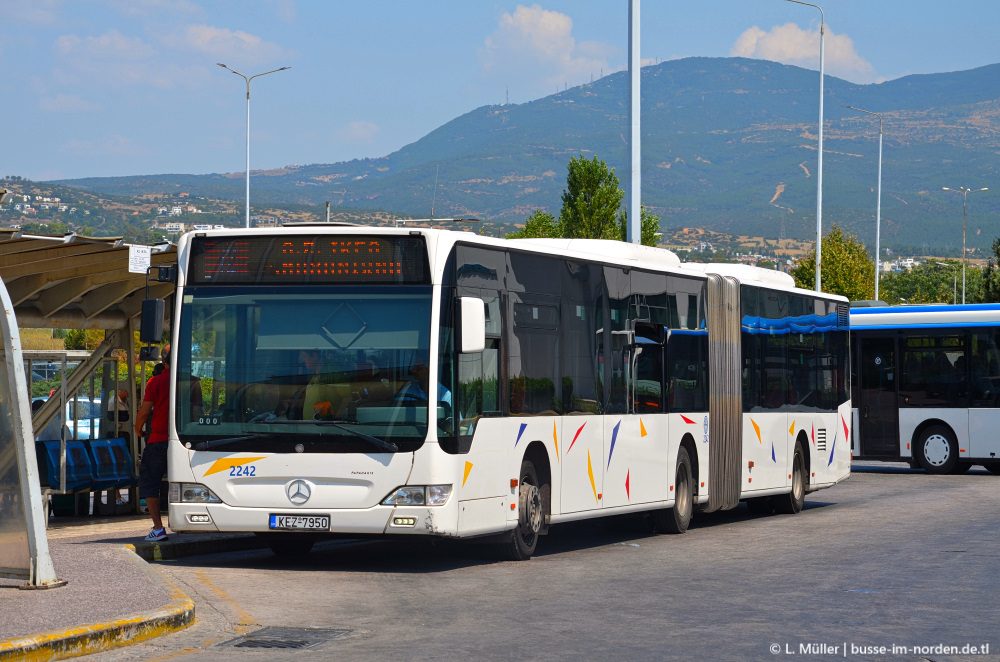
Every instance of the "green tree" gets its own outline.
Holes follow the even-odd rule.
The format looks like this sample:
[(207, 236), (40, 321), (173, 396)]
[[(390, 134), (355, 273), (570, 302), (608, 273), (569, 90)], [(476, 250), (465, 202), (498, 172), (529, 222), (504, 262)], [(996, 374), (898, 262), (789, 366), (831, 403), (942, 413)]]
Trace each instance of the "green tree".
[(569, 238), (621, 239), (621, 205), (624, 195), (613, 169), (609, 169), (606, 163), (594, 157), (589, 161), (581, 154), (579, 158), (573, 157), (568, 166), (567, 188), (562, 195), (562, 207), (559, 220), (563, 236)]
[[(853, 233), (843, 230), (838, 224), (834, 224), (829, 234), (823, 238), (822, 248), (821, 285), (824, 292), (841, 295), (853, 301), (860, 300), (871, 300), (874, 296), (874, 261), (869, 257), (864, 245)], [(815, 289), (815, 250), (811, 255), (799, 261), (791, 273), (797, 286), (806, 289)]]
[[(647, 210), (645, 205), (641, 205), (640, 212), (640, 244), (648, 246), (654, 246), (658, 244), (657, 236), (660, 232), (660, 218)], [(619, 238), (622, 241), (627, 241), (627, 209), (621, 213), (620, 231)]]
[(1000, 236), (993, 240), (991, 248), (994, 254), (988, 258), (986, 267), (982, 273), (982, 287), (980, 301), (987, 303), (1000, 302)]
[(105, 332), (101, 330), (89, 329), (71, 329), (66, 331), (64, 338), (64, 345), (66, 350), (94, 350), (104, 340)]
[[(930, 261), (902, 272), (885, 274), (880, 281), (880, 298), (889, 303), (960, 303), (962, 299), (962, 264), (960, 260)], [(966, 269), (966, 286), (965, 291), (967, 303), (976, 303), (988, 301), (987, 278), (988, 265), (986, 270), (971, 268)]]
[(507, 234), (506, 238), (557, 238), (562, 236), (559, 226), (554, 216), (550, 213), (540, 210), (536, 210), (528, 219), (524, 227), (516, 232)]
[[(582, 155), (572, 158), (568, 166), (567, 186), (562, 195), (562, 207), (558, 221), (550, 214), (538, 209), (528, 218), (524, 227), (513, 233), (507, 234), (507, 238), (536, 238), (545, 237), (568, 238), (594, 238), (626, 241), (627, 232), (627, 211), (621, 207), (624, 195), (613, 169), (609, 169), (606, 163), (594, 157), (589, 161)], [(640, 212), (640, 242), (644, 245), (655, 246), (658, 238), (660, 219), (642, 206)]]

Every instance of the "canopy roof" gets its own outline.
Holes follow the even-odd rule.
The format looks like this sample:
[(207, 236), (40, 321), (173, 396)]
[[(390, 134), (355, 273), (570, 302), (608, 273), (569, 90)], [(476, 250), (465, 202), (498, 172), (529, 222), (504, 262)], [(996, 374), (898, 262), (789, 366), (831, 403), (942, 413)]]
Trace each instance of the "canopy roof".
[[(120, 237), (87, 237), (73, 233), (62, 235), (42, 235), (25, 233), (21, 230), (0, 229), (0, 278), (6, 286), (13, 304), (18, 325), (22, 328), (51, 328), (126, 329), (130, 319), (140, 314), (142, 301), (146, 296), (146, 275), (129, 272), (129, 245)], [(172, 265), (177, 263), (176, 245), (165, 242), (151, 246), (151, 265), (156, 266)], [(174, 292), (174, 284), (154, 281), (149, 285), (149, 298), (165, 298)]]

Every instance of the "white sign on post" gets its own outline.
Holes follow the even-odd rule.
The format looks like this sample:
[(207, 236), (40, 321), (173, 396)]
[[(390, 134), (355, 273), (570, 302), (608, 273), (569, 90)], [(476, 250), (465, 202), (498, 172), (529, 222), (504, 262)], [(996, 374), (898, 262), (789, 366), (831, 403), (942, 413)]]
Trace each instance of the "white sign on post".
[(151, 264), (151, 247), (142, 245), (129, 245), (129, 273), (137, 273), (146, 274)]

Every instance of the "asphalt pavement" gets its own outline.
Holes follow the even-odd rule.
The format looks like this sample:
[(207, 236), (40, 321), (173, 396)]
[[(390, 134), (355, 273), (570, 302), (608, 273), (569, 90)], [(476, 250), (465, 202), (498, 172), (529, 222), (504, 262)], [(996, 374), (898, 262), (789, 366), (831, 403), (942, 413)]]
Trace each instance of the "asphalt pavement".
[(50, 551), (57, 576), (68, 583), (64, 586), (45, 590), (21, 590), (24, 581), (0, 578), (0, 660), (37, 659), (57, 659), (129, 645), (187, 627), (194, 621), (194, 603), (150, 562), (194, 554), (202, 554), (263, 546), (253, 535), (215, 534), (179, 534), (171, 532), (168, 540), (149, 544), (142, 540), (151, 526), (148, 516), (121, 516), (107, 519), (79, 518), (52, 518), (47, 533)]

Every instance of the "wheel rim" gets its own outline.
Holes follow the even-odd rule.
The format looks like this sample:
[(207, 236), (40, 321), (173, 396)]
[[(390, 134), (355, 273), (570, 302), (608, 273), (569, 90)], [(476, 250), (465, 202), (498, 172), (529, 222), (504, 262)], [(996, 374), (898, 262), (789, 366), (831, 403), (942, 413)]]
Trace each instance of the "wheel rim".
[(520, 486), (519, 495), (520, 504), (519, 523), (522, 539), (529, 543), (539, 531), (541, 527), (542, 515), (541, 494), (537, 486), (523, 481)]
[(801, 454), (797, 453), (796, 452), (793, 475), (793, 496), (797, 501), (803, 498), (804, 494), (804, 475), (803, 460)]
[(940, 467), (944, 465), (950, 460), (951, 454), (951, 446), (949, 440), (942, 434), (935, 433), (926, 438), (923, 445), (923, 453), (926, 460), (931, 466)]
[(678, 471), (677, 482), (677, 493), (675, 499), (675, 506), (678, 512), (681, 516), (686, 518), (691, 506), (690, 473), (686, 464), (682, 464)]

